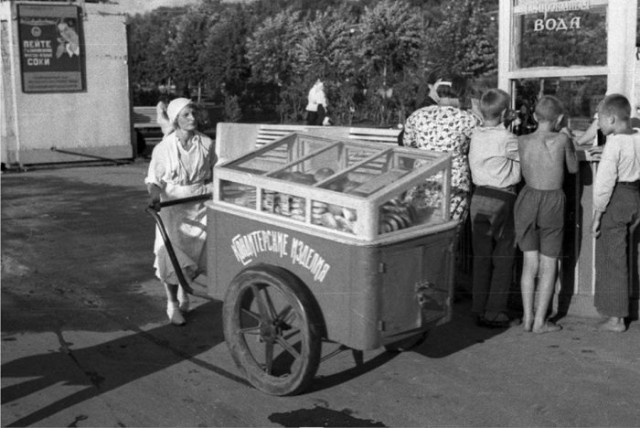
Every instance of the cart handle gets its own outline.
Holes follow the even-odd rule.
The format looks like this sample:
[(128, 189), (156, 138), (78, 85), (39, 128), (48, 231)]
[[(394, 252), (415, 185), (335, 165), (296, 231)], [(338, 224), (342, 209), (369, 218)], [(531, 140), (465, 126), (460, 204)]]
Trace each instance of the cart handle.
[(179, 264), (178, 260), (161, 218), (156, 210), (151, 207), (148, 207), (144, 210), (151, 215), (155, 220), (165, 245), (168, 254), (180, 284), (188, 294), (193, 294), (193, 290), (188, 283)]
[(185, 203), (203, 201), (211, 199), (213, 193), (206, 193), (206, 194), (170, 200), (164, 201), (160, 203), (160, 207), (167, 207), (171, 206)]
[[(149, 206), (144, 210), (153, 217), (157, 225), (169, 256), (180, 285), (186, 293), (209, 300), (213, 300), (213, 298), (206, 294), (196, 291), (190, 286), (185, 277), (174, 250), (159, 213), (153, 207)], [(210, 198), (212, 194), (207, 194), (162, 202), (160, 206), (169, 206), (178, 204), (203, 200)]]

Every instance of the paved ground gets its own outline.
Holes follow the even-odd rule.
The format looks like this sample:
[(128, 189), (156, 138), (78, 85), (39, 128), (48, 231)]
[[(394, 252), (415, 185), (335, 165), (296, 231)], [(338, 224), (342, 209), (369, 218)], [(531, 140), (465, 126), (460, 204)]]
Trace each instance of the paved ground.
[[(152, 273), (153, 220), (144, 211), (146, 196), (142, 182), (147, 163), (140, 161), (128, 165), (42, 169), (2, 175), (2, 314), (2, 416), (3, 426), (640, 426), (640, 325), (635, 321), (623, 335), (597, 333), (594, 329), (597, 319), (562, 318), (563, 332), (540, 336), (524, 333), (521, 329), (487, 330), (475, 326), (469, 312), (469, 300), (458, 301), (454, 321), (436, 330), (414, 351), (394, 355), (381, 350), (365, 352), (365, 365), (356, 368), (350, 353), (344, 352), (322, 363), (311, 391), (297, 397), (269, 397), (251, 388), (240, 377), (223, 342), (219, 302), (199, 301), (184, 329), (166, 325), (163, 293)], [(334, 349), (326, 344), (324, 354)]]

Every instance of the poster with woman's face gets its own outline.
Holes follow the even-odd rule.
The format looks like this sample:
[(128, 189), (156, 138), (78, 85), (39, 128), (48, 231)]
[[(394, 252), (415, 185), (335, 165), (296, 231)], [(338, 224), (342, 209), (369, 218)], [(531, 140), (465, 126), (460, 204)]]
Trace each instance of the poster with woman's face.
[(22, 80), (23, 91), (27, 93), (54, 92), (76, 92), (85, 90), (85, 59), (81, 17), (80, 10), (77, 6), (65, 5), (31, 5), (19, 4), (18, 9), (18, 19)]

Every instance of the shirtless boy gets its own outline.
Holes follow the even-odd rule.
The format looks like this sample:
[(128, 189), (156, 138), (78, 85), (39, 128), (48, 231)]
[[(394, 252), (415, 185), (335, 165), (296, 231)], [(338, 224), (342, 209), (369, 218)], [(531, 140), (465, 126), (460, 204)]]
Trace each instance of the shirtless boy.
[[(557, 98), (550, 96), (543, 96), (536, 105), (534, 116), (539, 126), (534, 133), (518, 137), (518, 145), (522, 174), (526, 184), (519, 194), (515, 206), (515, 220), (516, 242), (524, 254), (521, 282), (523, 305), (523, 326), (525, 330), (537, 333), (557, 332), (561, 327), (550, 322), (546, 318), (556, 279), (558, 262), (562, 250), (565, 208), (565, 195), (562, 189), (564, 178), (564, 165), (571, 174), (577, 172), (578, 164), (573, 144), (565, 133), (556, 132), (563, 117), (563, 105)], [(538, 298), (534, 313), (535, 282), (538, 276)]]

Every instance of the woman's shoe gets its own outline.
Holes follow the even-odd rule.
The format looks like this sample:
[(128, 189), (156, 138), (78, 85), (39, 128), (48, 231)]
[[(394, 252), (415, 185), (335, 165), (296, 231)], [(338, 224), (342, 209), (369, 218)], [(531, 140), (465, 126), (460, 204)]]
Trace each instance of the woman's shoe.
[(180, 310), (179, 305), (175, 302), (169, 302), (167, 308), (167, 314), (169, 318), (171, 324), (178, 326), (183, 326), (186, 322)]

